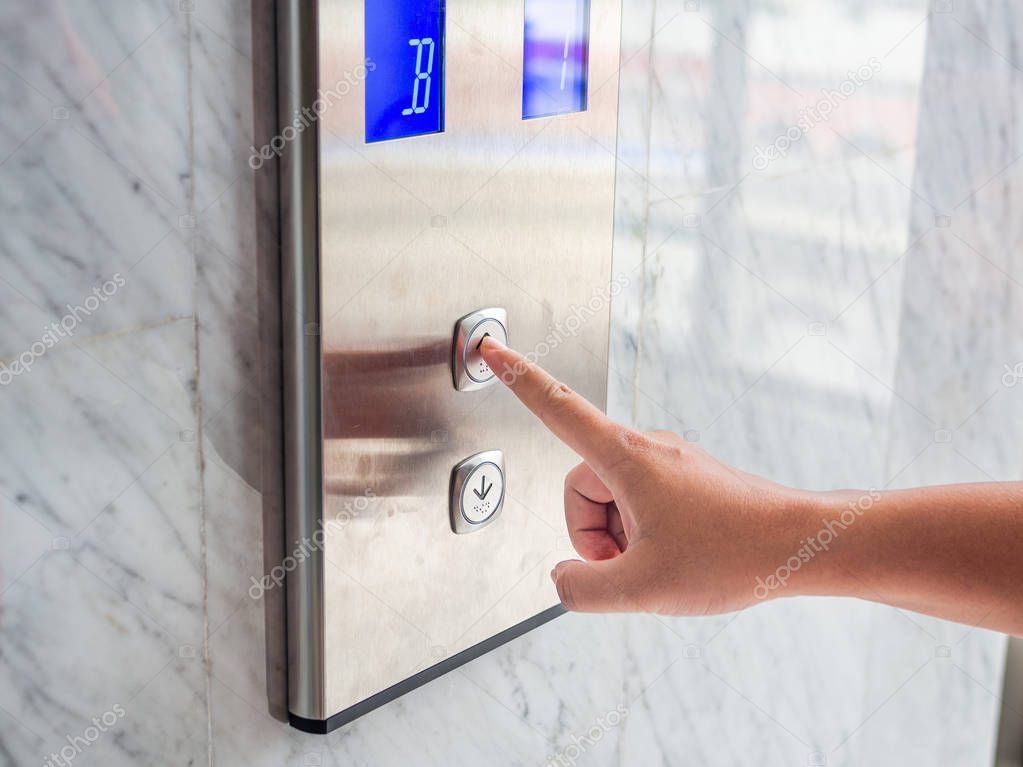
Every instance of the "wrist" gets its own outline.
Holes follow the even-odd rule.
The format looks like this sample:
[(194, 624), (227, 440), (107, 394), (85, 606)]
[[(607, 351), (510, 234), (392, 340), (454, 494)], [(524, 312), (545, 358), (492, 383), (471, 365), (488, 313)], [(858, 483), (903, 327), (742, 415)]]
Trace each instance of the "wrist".
[(881, 498), (881, 492), (875, 489), (862, 490), (842, 490), (815, 494), (816, 499), (806, 541), (814, 550), (811, 566), (806, 568), (806, 580), (800, 585), (806, 595), (857, 596), (862, 588), (862, 584), (855, 574), (863, 569), (858, 561), (869, 528), (871, 512)]
[(775, 541), (763, 575), (757, 579), (756, 598), (760, 600), (790, 596), (831, 595), (840, 596), (853, 594), (853, 588), (849, 582), (850, 562), (856, 550), (855, 541), (862, 535), (865, 517), (880, 497), (879, 491), (849, 491), (815, 492), (793, 490), (787, 494), (776, 530)]

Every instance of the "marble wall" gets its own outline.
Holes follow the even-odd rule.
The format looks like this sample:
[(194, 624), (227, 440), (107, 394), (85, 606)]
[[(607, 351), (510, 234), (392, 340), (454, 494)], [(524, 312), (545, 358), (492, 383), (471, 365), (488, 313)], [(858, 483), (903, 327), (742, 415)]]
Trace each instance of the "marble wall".
[[(266, 129), (266, 76), (272, 64), (260, 0), (44, 0), (0, 8), (0, 321), (0, 415), (7, 437), (0, 441), (0, 765), (43, 765), (72, 738), (75, 764), (470, 764), (983, 764), (992, 762), (1005, 641), (998, 635), (863, 602), (783, 599), (741, 614), (698, 620), (567, 615), (324, 738), (302, 735), (279, 722), (283, 678), (277, 604), (253, 601), (247, 590), (281, 532), (273, 529), (276, 441), (274, 326), (265, 309), (274, 293), (272, 200), (247, 164), (248, 148)], [(745, 469), (805, 487), (888, 487), (1021, 476), (1023, 273), (1020, 239), (1023, 9), (995, 0), (773, 0), (640, 0), (625, 13), (615, 269), (630, 279), (614, 308), (610, 410), (642, 428), (672, 428)], [(9, 373), (20, 356), (30, 370)]]
[[(1021, 189), (1020, 69), (1010, 53), (1020, 40), (1021, 17), (1008, 6), (968, 2), (670, 2), (658, 0), (645, 18), (631, 17), (637, 74), (626, 76), (619, 151), (619, 266), (637, 275), (630, 299), (617, 307), (612, 376), (615, 414), (646, 428), (669, 426), (746, 469), (804, 488), (883, 487), (1021, 477), (1021, 395), (1010, 372), (1022, 357), (1020, 233), (1010, 210)], [(652, 621), (628, 621), (629, 651), (656, 672), (650, 648), (683, 658), (642, 694), (621, 733), (621, 754), (693, 753), (695, 763), (739, 763), (751, 757), (768, 764), (982, 764), (992, 762), (1004, 644), (1000, 636), (875, 605), (823, 599), (781, 601), (729, 618), (672, 624), (695, 643), (693, 664)]]

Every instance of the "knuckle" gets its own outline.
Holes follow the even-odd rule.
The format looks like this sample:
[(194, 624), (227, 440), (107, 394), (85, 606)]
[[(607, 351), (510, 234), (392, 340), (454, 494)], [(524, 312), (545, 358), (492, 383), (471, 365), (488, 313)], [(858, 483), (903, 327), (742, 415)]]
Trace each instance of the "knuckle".
[(661, 444), (658, 449), (659, 454), (664, 458), (671, 461), (683, 461), (686, 456), (686, 451), (683, 446), (676, 444)]
[(622, 470), (650, 453), (653, 446), (653, 440), (643, 433), (624, 427), (615, 431), (611, 440), (611, 453), (613, 457), (608, 467), (612, 470)]
[(676, 433), (668, 430), (658, 430), (650, 433), (649, 434), (652, 438), (661, 443), (669, 445), (677, 445), (679, 446), (687, 444), (683, 437)]
[(631, 429), (623, 428), (615, 436), (616, 446), (621, 453), (632, 458), (644, 456), (652, 452), (656, 447), (656, 441), (649, 436), (640, 432)]
[(667, 442), (673, 442), (677, 439), (677, 435), (670, 431), (661, 429), (650, 432), (648, 435), (660, 441)]
[(556, 412), (565, 407), (570, 400), (573, 393), (570, 387), (554, 379), (552, 379), (545, 384), (543, 397), (548, 411)]
[(670, 460), (680, 460), (684, 458), (687, 449), (687, 445), (683, 439), (678, 435), (672, 432), (664, 430), (660, 430), (649, 433), (649, 435), (655, 443), (651, 450), (657, 454)]

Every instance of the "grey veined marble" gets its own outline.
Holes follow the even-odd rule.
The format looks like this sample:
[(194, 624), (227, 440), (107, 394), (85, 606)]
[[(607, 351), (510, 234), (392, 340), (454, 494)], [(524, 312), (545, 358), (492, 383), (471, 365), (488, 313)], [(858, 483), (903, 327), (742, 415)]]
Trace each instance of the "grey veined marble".
[[(982, 765), (992, 761), (1004, 652), (1002, 636), (893, 609), (845, 600), (781, 600), (738, 615), (697, 620), (568, 615), (322, 739), (301, 735), (279, 721), (284, 675), (276, 602), (250, 598), (251, 577), (264, 571), (264, 541), (273, 541), (275, 471), (261, 453), (277, 441), (274, 324), (266, 319), (276, 278), (267, 247), (274, 207), (246, 159), (269, 122), (262, 78), (272, 69), (266, 2), (43, 0), (0, 8), (0, 359), (7, 369), (29, 349), (28, 369), (0, 383), (0, 672), (0, 765), (58, 764), (71, 747), (73, 764), (376, 765), (418, 764)], [(1023, 464), (1023, 128), (1023, 8), (1010, 2), (897, 0), (817, 2), (732, 0), (639, 0), (624, 15), (614, 271), (628, 280), (614, 307), (609, 406), (613, 416), (643, 428), (672, 428), (742, 468), (806, 487), (888, 486), (1019, 477)], [(32, 346), (65, 320), (71, 329), (36, 356)]]

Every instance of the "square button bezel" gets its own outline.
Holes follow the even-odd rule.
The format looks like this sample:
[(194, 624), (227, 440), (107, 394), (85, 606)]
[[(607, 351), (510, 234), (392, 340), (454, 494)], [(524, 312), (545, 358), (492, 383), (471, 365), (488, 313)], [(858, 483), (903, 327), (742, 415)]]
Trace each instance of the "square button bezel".
[[(499, 450), (488, 450), (473, 455), (465, 459), (455, 466), (452, 472), (449, 497), (449, 511), (451, 530), (457, 534), (466, 534), (475, 532), (490, 525), (502, 514), (507, 493), (507, 477), (503, 452)], [(478, 467), (488, 463), (496, 465), (502, 477), (502, 489), (501, 496), (493, 513), (484, 521), (477, 523), (470, 522), (462, 512), (461, 501), (462, 493), (469, 478)]]

